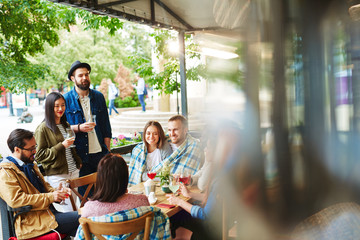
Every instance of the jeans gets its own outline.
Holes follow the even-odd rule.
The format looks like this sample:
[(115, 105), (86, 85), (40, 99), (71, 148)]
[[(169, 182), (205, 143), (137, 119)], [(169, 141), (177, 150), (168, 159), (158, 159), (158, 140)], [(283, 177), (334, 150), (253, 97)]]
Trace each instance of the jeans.
[(111, 99), (109, 103), (109, 114), (111, 117), (112, 109), (118, 114), (118, 112), (116, 108), (115, 109), (115, 104), (114, 103), (115, 99)]
[(176, 234), (175, 232), (177, 228), (182, 227), (183, 227), (193, 232), (191, 238), (191, 240), (200, 240), (204, 239), (211, 240), (221, 239), (221, 237), (219, 236), (210, 229), (203, 220), (195, 218), (192, 217), (189, 213), (184, 210), (181, 210), (181, 211), (171, 217), (170, 218), (170, 225), (172, 238), (176, 238)]
[(144, 98), (144, 94), (140, 94), (139, 96), (138, 94), (138, 98), (142, 107), (142, 111), (145, 112), (146, 111), (145, 106)]
[(79, 225), (79, 221), (78, 220), (80, 216), (79, 216), (77, 211), (67, 212), (65, 213), (59, 212), (52, 207), (50, 207), (50, 209), (55, 216), (56, 221), (58, 224), (58, 228), (54, 229), (60, 233), (69, 235), (74, 237), (76, 234), (77, 229)]
[[(101, 152), (87, 155), (89, 156), (89, 161), (83, 161), (83, 164), (79, 174), (80, 177), (84, 176), (97, 172), (97, 168), (98, 164), (103, 156), (104, 156), (109, 152), (104, 150)], [(85, 191), (86, 191), (87, 185), (86, 185), (78, 188), (79, 193), (82, 195), (84, 195)], [(92, 196), (94, 187), (93, 187), (89, 193), (88, 197)]]

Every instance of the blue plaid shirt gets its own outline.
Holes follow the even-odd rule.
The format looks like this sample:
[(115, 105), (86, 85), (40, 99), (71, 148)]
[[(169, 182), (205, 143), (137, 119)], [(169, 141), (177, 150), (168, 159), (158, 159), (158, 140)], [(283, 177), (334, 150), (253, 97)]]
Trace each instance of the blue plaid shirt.
[[(170, 221), (167, 215), (162, 212), (159, 208), (150, 206), (144, 206), (136, 208), (122, 211), (121, 211), (97, 217), (89, 217), (90, 220), (97, 222), (119, 222), (126, 221), (137, 218), (149, 212), (150, 211), (154, 212), (154, 217), (151, 223), (150, 232), (150, 239), (154, 240), (171, 239), (170, 226)], [(127, 239), (131, 234), (125, 234), (123, 235), (118, 235), (114, 236), (108, 235), (103, 235), (104, 238), (108, 240), (120, 240)], [(76, 240), (85, 240), (84, 232), (80, 224), (75, 237)], [(143, 231), (135, 238), (138, 239), (143, 239)], [(97, 239), (93, 234), (91, 239)]]
[[(129, 165), (129, 181), (128, 186), (136, 185), (142, 181), (142, 174), (145, 172), (146, 168), (146, 163), (147, 151), (144, 143), (142, 142), (133, 148)], [(160, 150), (162, 160), (171, 155), (172, 151), (170, 145), (167, 141)]]
[(171, 173), (178, 173), (180, 174), (183, 170), (187, 170), (192, 175), (196, 173), (199, 169), (202, 162), (203, 153), (198, 140), (194, 138), (189, 134), (187, 134), (185, 141), (167, 158), (152, 169), (152, 171), (156, 172), (160, 172), (164, 164), (167, 163), (171, 169)]

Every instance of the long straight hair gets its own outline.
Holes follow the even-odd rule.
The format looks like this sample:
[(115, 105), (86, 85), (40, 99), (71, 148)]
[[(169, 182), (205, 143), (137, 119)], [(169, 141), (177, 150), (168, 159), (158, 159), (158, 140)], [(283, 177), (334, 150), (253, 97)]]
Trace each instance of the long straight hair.
[[(55, 116), (54, 110), (55, 102), (56, 101), (61, 98), (65, 101), (65, 100), (62, 94), (58, 92), (52, 92), (46, 97), (45, 108), (45, 118), (46, 126), (52, 130), (55, 134), (56, 129)], [(60, 120), (60, 123), (65, 126), (66, 126), (67, 121), (65, 113), (64, 113)]]
[(93, 197), (90, 199), (97, 200), (101, 202), (116, 202), (118, 198), (126, 193), (127, 189), (129, 175), (128, 171), (128, 167), (124, 159), (118, 154), (109, 153), (102, 158), (98, 164), (96, 184)]
[(157, 148), (161, 148), (166, 140), (165, 134), (162, 127), (160, 123), (156, 121), (148, 121), (145, 126), (144, 128), (143, 135), (143, 141), (147, 149), (149, 148), (149, 144), (146, 141), (146, 133), (147, 129), (151, 126), (155, 126), (157, 129), (159, 137), (159, 140), (157, 144)]

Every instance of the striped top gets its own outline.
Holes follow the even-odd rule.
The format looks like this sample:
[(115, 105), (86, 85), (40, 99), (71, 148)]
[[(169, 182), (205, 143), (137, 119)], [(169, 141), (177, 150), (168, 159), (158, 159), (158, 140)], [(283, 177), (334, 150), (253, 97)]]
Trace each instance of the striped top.
[[(66, 160), (67, 160), (68, 168), (68, 172), (71, 173), (77, 170), (76, 163), (73, 157), (71, 152), (71, 148), (69, 147), (67, 148), (65, 148)], [(57, 125), (57, 126), (64, 138), (65, 139), (67, 138), (67, 134), (65, 129), (64, 128), (62, 124)]]

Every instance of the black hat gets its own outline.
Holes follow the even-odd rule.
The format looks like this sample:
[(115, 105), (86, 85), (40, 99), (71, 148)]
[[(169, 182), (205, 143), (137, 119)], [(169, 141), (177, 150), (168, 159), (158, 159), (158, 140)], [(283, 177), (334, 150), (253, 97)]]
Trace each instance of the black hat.
[(91, 73), (91, 68), (89, 64), (87, 63), (81, 63), (81, 62), (77, 60), (78, 61), (76, 61), (72, 64), (68, 74), (68, 81), (69, 79), (71, 82), (71, 77), (74, 71), (79, 68), (87, 68)]

